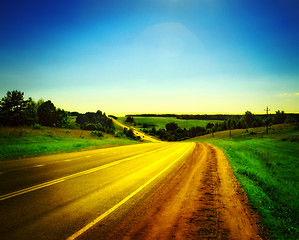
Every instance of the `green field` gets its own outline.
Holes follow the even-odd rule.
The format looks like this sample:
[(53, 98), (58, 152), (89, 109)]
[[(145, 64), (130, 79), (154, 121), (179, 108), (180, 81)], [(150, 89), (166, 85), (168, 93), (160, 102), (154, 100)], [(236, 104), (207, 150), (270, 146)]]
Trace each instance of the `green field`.
[(256, 208), (262, 217), (262, 221), (270, 233), (270, 239), (299, 239), (299, 190), (298, 186), (299, 168), (299, 130), (290, 126), (286, 127), (278, 126), (271, 129), (269, 134), (251, 132), (251, 130), (234, 133), (235, 137), (228, 138), (228, 132), (222, 134), (226, 138), (215, 137), (205, 138), (197, 138), (198, 141), (207, 141), (223, 149), (230, 162), (234, 172), (248, 196), (248, 197), (254, 208)]
[[(154, 125), (155, 125), (156, 129), (164, 128), (167, 123), (173, 122), (177, 123), (180, 128), (184, 128), (188, 129), (192, 127), (198, 127), (196, 126), (204, 127), (205, 129), (206, 125), (210, 122), (210, 123), (223, 122), (219, 120), (188, 120), (178, 119), (174, 117), (134, 117), (134, 119), (137, 125), (136, 128), (137, 128), (141, 129), (143, 124)], [(128, 123), (125, 123), (126, 117), (117, 117), (120, 122), (127, 124)]]
[(61, 129), (57, 128), (45, 128), (42, 130), (34, 130), (28, 127), (26, 128), (8, 128), (0, 127), (0, 160), (4, 160), (9, 159), (27, 156), (33, 156), (45, 154), (50, 154), (67, 151), (77, 151), (86, 148), (98, 148), (106, 146), (111, 146), (129, 144), (138, 143), (135, 141), (124, 138), (117, 138), (106, 135), (102, 138), (98, 138), (90, 136), (90, 131)]

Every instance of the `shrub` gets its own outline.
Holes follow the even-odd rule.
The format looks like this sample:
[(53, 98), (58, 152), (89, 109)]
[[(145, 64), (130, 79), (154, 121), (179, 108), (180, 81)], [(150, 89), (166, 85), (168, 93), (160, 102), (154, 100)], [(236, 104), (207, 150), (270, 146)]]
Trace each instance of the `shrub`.
[(169, 123), (165, 125), (165, 126), (168, 132), (173, 132), (179, 128), (177, 124), (178, 123), (172, 122)]
[(123, 136), (123, 134), (119, 132), (117, 132), (117, 134), (116, 132), (114, 136), (120, 138), (124, 137)]
[(93, 131), (89, 134), (92, 136), (97, 137), (102, 137), (105, 135), (100, 131)]
[(85, 124), (81, 125), (81, 128), (84, 130), (88, 130), (93, 131), (97, 129), (96, 125), (92, 123), (83, 123)]
[(134, 140), (136, 140), (140, 141), (141, 140), (140, 136), (136, 136), (131, 128), (129, 129), (124, 128), (124, 134), (125, 136)]
[(32, 127), (32, 129), (37, 130), (42, 130), (43, 129), (41, 125), (39, 124), (34, 124)]
[(134, 124), (135, 122), (133, 117), (129, 116), (128, 116), (125, 121), (126, 122)]
[(103, 115), (101, 111), (97, 111), (96, 113), (90, 112), (83, 114), (79, 114), (76, 119), (76, 123), (80, 124), (81, 128), (81, 129), (93, 131), (97, 130), (98, 131), (114, 134), (115, 129), (114, 126), (113, 121), (106, 116), (105, 113)]
[(68, 124), (68, 128), (73, 129), (80, 129), (80, 125), (75, 122), (71, 122)]

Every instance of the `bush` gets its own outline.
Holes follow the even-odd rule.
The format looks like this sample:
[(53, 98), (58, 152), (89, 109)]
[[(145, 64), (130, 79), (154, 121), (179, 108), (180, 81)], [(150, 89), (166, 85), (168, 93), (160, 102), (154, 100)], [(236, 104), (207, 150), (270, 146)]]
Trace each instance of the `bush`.
[(135, 122), (133, 117), (129, 116), (128, 116), (125, 121), (126, 122), (134, 124)]
[(93, 131), (89, 134), (92, 136), (97, 137), (102, 137), (105, 135), (100, 131)]
[(178, 123), (172, 122), (169, 123), (165, 125), (167, 132), (173, 132), (179, 128), (177, 124)]
[(128, 129), (124, 128), (124, 135), (129, 138), (131, 139), (140, 141), (141, 140), (140, 136), (136, 136), (133, 131), (132, 129)]
[(98, 131), (114, 134), (115, 130), (115, 128), (112, 120), (108, 118), (107, 117), (107, 116), (100, 111), (95, 112), (97, 113), (90, 112), (83, 114), (79, 114), (76, 119), (76, 123), (80, 125), (82, 130)]
[(123, 136), (123, 134), (119, 132), (118, 132), (113, 136), (120, 138), (124, 137)]
[(73, 129), (80, 129), (80, 125), (75, 122), (71, 122), (68, 124), (68, 128)]
[(32, 127), (32, 129), (37, 130), (42, 130), (43, 129), (41, 125), (39, 124), (34, 124)]
[(88, 130), (93, 131), (97, 129), (96, 125), (92, 123), (83, 123), (85, 124), (81, 125), (81, 128), (84, 130)]
[(70, 119), (69, 114), (68, 112), (62, 109), (58, 108), (56, 111), (57, 120), (56, 125), (57, 127), (64, 128), (68, 128), (70, 123)]

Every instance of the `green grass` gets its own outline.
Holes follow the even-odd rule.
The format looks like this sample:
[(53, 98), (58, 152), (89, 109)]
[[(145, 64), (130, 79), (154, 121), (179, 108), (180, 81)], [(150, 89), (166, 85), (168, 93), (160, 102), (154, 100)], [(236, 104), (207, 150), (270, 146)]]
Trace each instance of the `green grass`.
[(124, 138), (116, 138), (108, 136), (101, 138), (91, 137), (89, 131), (46, 128), (42, 130), (32, 130), (29, 128), (18, 128), (14, 129), (0, 128), (0, 160), (10, 159), (27, 156), (33, 156), (67, 151), (67, 152), (80, 150), (89, 147), (103, 147), (109, 145), (120, 145), (137, 143), (135, 141)]
[(233, 138), (214, 139), (212, 138), (204, 140), (223, 149), (231, 164), (233, 170), (237, 178), (240, 182), (253, 206), (261, 215), (263, 224), (270, 233), (270, 239), (299, 239), (299, 231), (298, 227), (299, 223), (299, 190), (298, 186), (299, 168), (299, 131), (292, 128), (280, 129), (272, 130), (269, 135), (261, 134), (240, 134)]
[[(196, 126), (205, 127), (209, 122), (214, 123), (218, 122), (222, 122), (223, 121), (215, 120), (188, 120), (178, 119), (174, 117), (134, 117), (135, 122), (138, 124), (135, 128), (142, 128), (142, 125), (145, 124), (155, 125), (157, 130), (161, 128), (165, 128), (165, 125), (168, 123), (173, 122), (177, 123), (179, 127), (188, 129), (192, 127), (198, 127)], [(124, 123), (125, 123), (126, 117), (119, 117), (118, 120)]]

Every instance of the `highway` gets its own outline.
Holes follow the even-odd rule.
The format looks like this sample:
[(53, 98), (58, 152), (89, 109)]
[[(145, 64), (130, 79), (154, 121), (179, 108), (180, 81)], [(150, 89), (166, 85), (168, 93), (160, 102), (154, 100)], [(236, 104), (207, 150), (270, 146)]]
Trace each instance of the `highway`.
[[(114, 223), (119, 221), (146, 198), (146, 196), (159, 187), (165, 179), (178, 170), (192, 154), (195, 148), (195, 143), (148, 143), (71, 153), (52, 155), (0, 162), (0, 240), (23, 239), (84, 239), (92, 233), (93, 229), (114, 219)], [(114, 231), (110, 228), (103, 232)]]
[(131, 126), (132, 127), (129, 127), (123, 124), (115, 119), (111, 117), (110, 118), (114, 123), (114, 124), (118, 125), (123, 128), (130, 129), (132, 129), (133, 133), (137, 136), (140, 136), (142, 140), (148, 141), (150, 142), (154, 142), (158, 143), (163, 141), (158, 140), (151, 136), (147, 135), (140, 131), (139, 131), (135, 128)]

